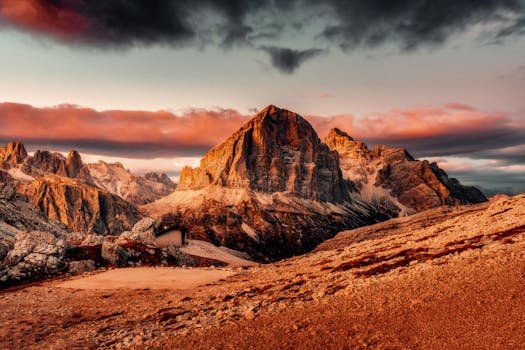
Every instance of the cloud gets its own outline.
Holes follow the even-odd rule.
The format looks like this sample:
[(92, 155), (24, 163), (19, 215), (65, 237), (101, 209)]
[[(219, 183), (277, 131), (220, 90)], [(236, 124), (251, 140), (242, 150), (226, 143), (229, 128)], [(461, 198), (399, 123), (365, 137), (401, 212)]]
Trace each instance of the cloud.
[(522, 142), (524, 143), (516, 146), (505, 147), (497, 149), (486, 150), (478, 152), (474, 152), (468, 156), (472, 158), (477, 159), (487, 159), (496, 160), (500, 162), (503, 166), (525, 165), (525, 141)]
[(433, 157), (427, 158), (428, 161), (435, 162), (452, 177), (460, 178), (463, 184), (478, 186), (486, 195), (493, 195), (498, 193), (515, 194), (525, 192), (525, 164), (513, 164), (509, 165), (504, 161), (500, 159), (476, 159), (470, 154), (465, 156), (439, 157)]
[[(183, 46), (196, 41), (208, 31), (213, 31), (219, 34), (221, 42), (225, 45), (230, 45), (246, 37), (252, 29), (243, 23), (247, 14), (256, 10), (259, 6), (253, 2), (220, 0), (198, 0), (194, 1), (182, 0), (153, 1), (145, 0), (94, 1), (87, 0), (4, 0), (0, 6), (0, 13), (3, 18), (14, 26), (25, 30), (50, 36), (62, 42), (103, 47), (114, 46), (121, 47), (137, 45), (165, 44), (176, 46)], [(205, 16), (213, 14), (215, 21), (206, 21)]]
[[(151, 168), (165, 171), (176, 177), (182, 164), (193, 164), (212, 147), (226, 139), (248, 120), (248, 116), (231, 109), (190, 109), (183, 113), (111, 110), (102, 111), (71, 105), (63, 105), (47, 108), (39, 108), (24, 104), (10, 103), (0, 103), (0, 141), (21, 140), (32, 151), (39, 149), (58, 151), (78, 150), (88, 155), (89, 159), (116, 159), (137, 172), (142, 173)], [(328, 117), (320, 116), (306, 116), (322, 138), (330, 129), (336, 127), (346, 131), (356, 139), (363, 140), (369, 144), (384, 144), (407, 148), (416, 158), (428, 158), (439, 163), (451, 174), (470, 184), (479, 184), (487, 188), (499, 188), (503, 186), (515, 192), (525, 191), (525, 187), (518, 184), (525, 179), (525, 118), (502, 112), (485, 112), (461, 103), (452, 103), (441, 107), (395, 110), (363, 117), (348, 114)]]
[[(48, 145), (66, 149), (75, 147), (99, 154), (137, 157), (142, 155), (155, 156), (196, 156), (204, 154), (207, 150), (225, 139), (247, 121), (248, 117), (233, 109), (216, 109), (210, 110), (194, 108), (178, 114), (168, 111), (128, 111), (116, 110), (102, 111), (71, 105), (62, 105), (45, 108), (38, 108), (26, 104), (0, 103), (0, 137), (3, 141), (19, 139), (32, 145)], [(525, 142), (525, 119), (502, 112), (484, 112), (467, 105), (455, 103), (440, 107), (423, 107), (400, 110), (394, 110), (365, 117), (348, 114), (328, 117), (324, 116), (306, 116), (322, 138), (330, 129), (336, 127), (346, 131), (355, 138), (363, 140), (370, 144), (385, 144), (404, 147), (419, 157), (445, 156), (467, 154), (480, 158), (507, 159), (511, 162), (522, 156), (524, 149), (520, 148)]]
[(0, 103), (0, 139), (5, 142), (14, 139), (22, 140), (34, 149), (38, 147), (63, 150), (74, 148), (82, 151), (96, 154), (138, 158), (144, 157), (200, 156), (212, 146), (220, 142), (228, 135), (243, 124), (247, 119), (237, 111), (229, 109), (219, 109), (213, 110), (191, 109), (179, 115), (168, 111), (147, 112), (143, 111), (121, 111), (117, 110), (101, 111), (70, 105), (64, 105), (48, 108), (37, 108), (26, 104)]
[(363, 1), (347, 1), (329, 0), (324, 2), (336, 23), (325, 28), (322, 33), (323, 37), (338, 44), (345, 50), (350, 50), (359, 47), (366, 47), (373, 48), (388, 43), (395, 43), (403, 50), (412, 50), (425, 46), (436, 46), (442, 44), (452, 35), (463, 32), (473, 25), (482, 24), (493, 24), (494, 29), (485, 33), (494, 38), (500, 38), (508, 36), (522, 34), (525, 27), (525, 3), (521, 0), (485, 0), (481, 1), (455, 0), (383, 1), (379, 0)]
[(262, 46), (261, 49), (269, 55), (271, 59), (272, 65), (282, 73), (288, 74), (292, 74), (297, 69), (306, 61), (327, 52), (322, 49), (313, 48), (305, 50), (296, 50), (288, 48), (276, 47), (272, 46), (268, 47), (266, 46)]
[(175, 48), (191, 46), (199, 47), (213, 45), (224, 48), (242, 46), (254, 49), (264, 47), (276, 68), (285, 73), (290, 73), (297, 69), (301, 63), (322, 53), (321, 49), (297, 50), (285, 47), (276, 47), (275, 42), (284, 42), (297, 34), (303, 35), (305, 42), (327, 45), (336, 45), (346, 51), (358, 48), (374, 48), (388, 43), (405, 50), (413, 50), (423, 47), (441, 45), (452, 36), (466, 31), (477, 25), (485, 25), (487, 29), (482, 33), (485, 41), (502, 40), (506, 37), (525, 34), (525, 0), (447, 0), (359, 1), (320, 0), (258, 1), (232, 0), (167, 0), (163, 1), (135, 0), (94, 1), (90, 0), (1, 0), (0, 5), (0, 28), (8, 26), (42, 36), (50, 37), (63, 44), (104, 48), (128, 48), (136, 46), (167, 45)]
[(466, 105), (450, 104), (444, 107), (424, 108), (415, 108), (403, 110), (395, 110), (363, 118), (357, 118), (351, 115), (344, 115), (327, 118), (319, 117), (310, 117), (311, 121), (321, 135), (325, 135), (330, 128), (338, 127), (348, 132), (357, 139), (361, 139), (372, 144), (384, 144), (405, 147), (417, 157), (425, 157), (466, 154), (514, 146), (525, 143), (525, 122), (524, 118), (501, 112), (482, 112)]

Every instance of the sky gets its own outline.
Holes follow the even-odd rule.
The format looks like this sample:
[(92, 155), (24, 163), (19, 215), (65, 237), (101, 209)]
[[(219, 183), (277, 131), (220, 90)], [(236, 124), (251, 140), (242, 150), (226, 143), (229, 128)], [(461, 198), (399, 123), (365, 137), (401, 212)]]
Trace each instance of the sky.
[(78, 0), (0, 0), (0, 141), (22, 140), (30, 151), (42, 148), (64, 152), (73, 148), (80, 150), (85, 161), (120, 161), (134, 172), (163, 171), (176, 178), (183, 164), (195, 165), (206, 151), (229, 136), (252, 115), (270, 103), (296, 112), (306, 117), (323, 138), (331, 127), (338, 127), (371, 145), (379, 143), (406, 147), (415, 157), (434, 161), (462, 182), (496, 191), (525, 192), (525, 0), (361, 1), (313, 0), (266, 1), (224, 0), (169, 0), (163, 1), (129, 0), (98, 1)]

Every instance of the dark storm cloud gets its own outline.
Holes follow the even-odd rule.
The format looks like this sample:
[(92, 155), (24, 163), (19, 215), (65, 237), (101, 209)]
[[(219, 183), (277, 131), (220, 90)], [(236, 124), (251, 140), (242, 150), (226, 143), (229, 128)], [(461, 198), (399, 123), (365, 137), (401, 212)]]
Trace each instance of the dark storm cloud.
[[(344, 1), (334, 0), (247, 1), (243, 0), (112, 0), (101, 1), (79, 0), (4, 0), (0, 3), (0, 21), (21, 29), (50, 36), (64, 43), (70, 44), (122, 48), (140, 45), (169, 45), (174, 47), (213, 44), (226, 48), (241, 46), (257, 48), (263, 45), (272, 46), (287, 32), (300, 32), (311, 26), (320, 27), (317, 39), (336, 44), (345, 50), (361, 47), (375, 47), (389, 43), (406, 50), (442, 44), (451, 36), (467, 29), (474, 24), (496, 23), (490, 35), (495, 41), (513, 35), (525, 34), (525, 0), (369, 0), (365, 1), (355, 0)], [(282, 48), (268, 51), (276, 68), (287, 73), (291, 72), (307, 59), (319, 55), (318, 51)]]
[(523, 34), (525, 14), (525, 2), (521, 0), (481, 0), (477, 1), (467, 0), (420, 0), (416, 1), (406, 0), (385, 1), (381, 0), (357, 1), (345, 1), (329, 0), (324, 2), (329, 8), (338, 23), (326, 27), (322, 33), (323, 37), (338, 44), (344, 49), (352, 49), (358, 47), (376, 47), (389, 42), (397, 43), (403, 50), (411, 50), (424, 46), (435, 46), (441, 44), (454, 34), (462, 32), (473, 24), (500, 23), (500, 26), (490, 34), (496, 37), (508, 36), (515, 34)]
[(470, 153), (469, 157), (476, 159), (486, 159), (495, 160), (506, 166), (515, 165), (525, 165), (525, 138), (523, 138), (519, 144), (515, 146), (504, 147), (497, 149), (488, 150)]
[(287, 48), (277, 47), (270, 47), (262, 46), (261, 50), (265, 51), (271, 58), (272, 65), (282, 73), (291, 74), (297, 69), (306, 61), (322, 54), (327, 52), (322, 49), (318, 49), (314, 48), (306, 50), (295, 50)]
[(490, 169), (469, 169), (471, 170), (455, 171), (448, 171), (448, 174), (452, 177), (458, 178), (463, 183), (474, 184), (482, 190), (485, 194), (490, 196), (495, 194), (502, 193), (511, 194), (511, 195), (525, 192), (525, 172), (512, 172)]
[[(424, 157), (447, 156), (477, 153), (481, 159), (481, 154), (489, 155), (490, 154), (496, 159), (497, 153), (491, 150), (519, 145), (525, 142), (525, 130), (521, 129), (515, 129), (511, 126), (501, 126), (491, 130), (478, 130), (474, 131), (464, 130), (457, 132), (451, 131), (445, 134), (422, 138), (414, 137), (405, 138), (403, 137), (374, 137), (365, 139), (367, 142), (373, 144), (388, 144), (393, 146), (404, 147), (408, 148), (416, 157)], [(487, 151), (486, 153), (479, 152), (480, 150)], [(504, 155), (499, 155), (503, 158)]]

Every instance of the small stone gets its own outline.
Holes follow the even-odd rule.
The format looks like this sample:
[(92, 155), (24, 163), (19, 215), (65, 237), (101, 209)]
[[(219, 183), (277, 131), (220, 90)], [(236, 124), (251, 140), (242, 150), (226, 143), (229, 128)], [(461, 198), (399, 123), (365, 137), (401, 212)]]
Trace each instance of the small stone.
[(244, 317), (248, 320), (253, 320), (255, 317), (255, 312), (252, 310), (247, 310), (244, 315)]

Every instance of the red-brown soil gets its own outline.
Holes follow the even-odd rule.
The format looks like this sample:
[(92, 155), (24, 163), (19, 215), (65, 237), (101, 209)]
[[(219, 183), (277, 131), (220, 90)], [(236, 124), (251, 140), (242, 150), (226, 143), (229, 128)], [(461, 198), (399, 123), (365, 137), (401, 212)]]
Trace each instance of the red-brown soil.
[(323, 244), (314, 252), (267, 266), (231, 269), (235, 275), (189, 290), (120, 289), (116, 290), (81, 290), (56, 287), (63, 280), (53, 280), (0, 293), (0, 348), (93, 348), (276, 349), (360, 349), (520, 349), (525, 342), (525, 196), (500, 199), (489, 204), (453, 209), (438, 209), (356, 230), (344, 232)]

